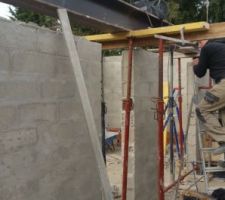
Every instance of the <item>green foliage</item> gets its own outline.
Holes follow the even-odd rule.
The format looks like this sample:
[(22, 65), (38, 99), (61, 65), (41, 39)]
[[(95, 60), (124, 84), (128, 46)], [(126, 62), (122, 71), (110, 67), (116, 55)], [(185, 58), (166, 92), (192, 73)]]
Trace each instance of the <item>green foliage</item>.
[(87, 35), (96, 34), (100, 34), (101, 32), (97, 30), (90, 28), (79, 25), (73, 25), (72, 30), (75, 35), (83, 36)]
[(12, 10), (10, 7), (10, 12), (12, 16), (11, 19), (13, 20), (17, 20), (27, 22), (25, 23), (31, 22), (35, 23), (40, 26), (46, 26), (44, 27), (54, 28), (58, 23), (56, 19), (52, 17), (47, 16), (36, 13), (22, 8), (15, 8), (15, 10)]
[[(168, 20), (174, 24), (179, 24), (197, 21), (206, 20), (206, 8), (204, 4), (204, 0), (164, 0), (168, 2), (169, 8), (169, 15)], [(26, 22), (32, 22), (37, 24), (40, 26), (50, 27), (48, 28), (54, 29), (59, 26), (57, 19), (47, 16), (43, 15), (27, 10), (21, 8), (17, 8), (14, 10), (10, 9), (12, 16), (12, 20), (18, 20)], [(225, 20), (225, 7), (224, 0), (210, 0), (209, 15), (209, 22), (219, 22)], [(82, 35), (96, 34), (101, 33), (93, 29), (78, 25), (72, 27), (74, 34), (84, 36)], [(129, 3), (135, 0), (123, 0)]]
[[(167, 0), (169, 5), (170, 14), (168, 20), (175, 24), (187, 23), (189, 22), (202, 21), (206, 21), (207, 17), (206, 6), (205, 2), (207, 1), (205, 0)], [(212, 23), (225, 21), (225, 7), (224, 0), (209, 0), (210, 4), (209, 5), (209, 22)]]
[(201, 1), (202, 0), (170, 0), (168, 1), (169, 9), (169, 16), (168, 20), (175, 24), (179, 24), (198, 21), (203, 17), (205, 17), (204, 20), (207, 18), (205, 16), (201, 16), (200, 14), (203, 8)]
[(103, 55), (106, 56), (118, 56), (122, 55), (122, 49), (114, 49), (112, 50), (103, 50)]
[[(207, 0), (164, 0), (168, 2), (169, 9), (169, 13), (168, 20), (174, 24), (179, 24), (198, 21), (206, 21), (206, 7), (204, 3)], [(32, 22), (37, 24), (40, 26), (44, 26), (55, 30), (60, 27), (58, 20), (55, 18), (43, 15), (27, 10), (21, 8), (17, 8), (14, 10), (10, 9), (10, 13), (12, 14), (11, 20), (18, 20), (26, 22)], [(225, 5), (224, 0), (210, 0), (209, 13), (209, 21), (210, 23), (225, 21)], [(78, 25), (74, 25), (72, 29), (75, 35), (79, 35), (81, 36), (93, 34), (98, 34), (102, 32), (86, 27)], [(108, 50), (103, 52), (105, 56), (121, 55), (122, 50), (121, 49), (117, 50)], [(134, 0), (123, 0), (129, 3), (134, 2)]]
[(212, 22), (220, 22), (225, 21), (225, 5), (224, 0), (212, 0), (210, 1), (209, 14), (209, 21)]
[[(22, 21), (27, 23), (30, 22), (36, 23), (37, 25), (47, 27), (51, 29), (55, 30), (60, 27), (60, 25), (57, 19), (52, 17), (36, 13), (32, 11), (21, 8), (15, 8), (15, 10), (12, 10), (10, 7), (10, 12), (12, 16), (11, 19), (15, 21), (16, 20)], [(81, 36), (100, 33), (99, 31), (86, 27), (78, 25), (74, 25), (72, 28), (74, 34), (77, 35)]]

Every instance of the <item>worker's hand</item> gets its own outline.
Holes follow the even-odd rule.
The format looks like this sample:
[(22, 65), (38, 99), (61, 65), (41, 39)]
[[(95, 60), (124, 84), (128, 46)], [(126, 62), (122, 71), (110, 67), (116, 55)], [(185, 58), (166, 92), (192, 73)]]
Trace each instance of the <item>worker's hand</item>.
[(199, 62), (199, 58), (194, 58), (192, 62), (194, 64), (192, 65), (197, 65)]

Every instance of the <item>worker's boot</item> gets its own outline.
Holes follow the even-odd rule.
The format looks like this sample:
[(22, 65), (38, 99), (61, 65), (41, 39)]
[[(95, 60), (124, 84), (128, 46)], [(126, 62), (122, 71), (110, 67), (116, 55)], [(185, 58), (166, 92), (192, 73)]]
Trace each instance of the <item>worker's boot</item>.
[(224, 168), (225, 168), (225, 161), (220, 161), (222, 160), (218, 161), (218, 166)]
[(225, 153), (225, 142), (218, 142), (220, 146), (216, 149), (212, 152), (214, 153), (212, 154), (217, 155), (224, 153)]

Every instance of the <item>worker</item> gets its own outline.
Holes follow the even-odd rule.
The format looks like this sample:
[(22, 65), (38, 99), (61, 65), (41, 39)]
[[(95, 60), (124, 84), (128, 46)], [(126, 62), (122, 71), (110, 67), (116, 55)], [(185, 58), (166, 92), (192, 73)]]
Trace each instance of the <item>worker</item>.
[[(204, 123), (206, 133), (210, 135), (214, 140), (218, 142), (219, 147), (212, 152), (216, 155), (220, 154), (225, 153), (225, 129), (215, 115), (215, 111), (225, 108), (225, 40), (216, 40), (212, 41), (204, 40), (199, 42), (200, 52), (200, 57), (193, 59), (193, 70), (196, 76), (200, 78), (204, 76), (209, 69), (210, 76), (214, 81), (214, 86), (206, 92), (204, 97), (198, 106), (196, 110), (197, 117)], [(219, 164), (224, 166), (224, 162)]]

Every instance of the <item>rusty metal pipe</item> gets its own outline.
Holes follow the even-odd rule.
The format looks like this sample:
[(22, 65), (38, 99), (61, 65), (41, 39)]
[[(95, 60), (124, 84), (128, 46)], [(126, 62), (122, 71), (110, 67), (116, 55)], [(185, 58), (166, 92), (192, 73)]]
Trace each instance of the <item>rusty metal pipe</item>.
[(128, 169), (128, 165), (129, 147), (129, 141), (130, 123), (130, 114), (132, 106), (131, 92), (132, 76), (132, 69), (133, 51), (133, 39), (131, 38), (129, 39), (128, 58), (128, 65), (127, 84), (127, 94), (125, 102), (125, 124), (124, 143), (124, 147), (123, 166), (122, 185), (122, 200), (126, 200), (127, 198), (127, 183)]
[(168, 191), (175, 186), (180, 182), (185, 179), (185, 178), (196, 170), (196, 168), (193, 169), (182, 176), (168, 186), (164, 189), (164, 193)]
[(164, 158), (163, 139), (163, 116), (164, 110), (163, 91), (163, 58), (164, 48), (164, 44), (162, 39), (160, 39), (159, 42), (159, 63), (158, 86), (158, 100), (157, 104), (158, 112), (158, 137), (157, 135), (158, 143), (158, 165), (157, 170), (158, 168), (158, 184), (157, 182), (158, 190), (158, 199), (160, 200), (164, 200)]
[(181, 159), (182, 159), (184, 150), (183, 137), (183, 125), (182, 108), (182, 90), (181, 86), (182, 88), (181, 77), (181, 58), (178, 58), (178, 95), (179, 111), (179, 135), (180, 149)]

